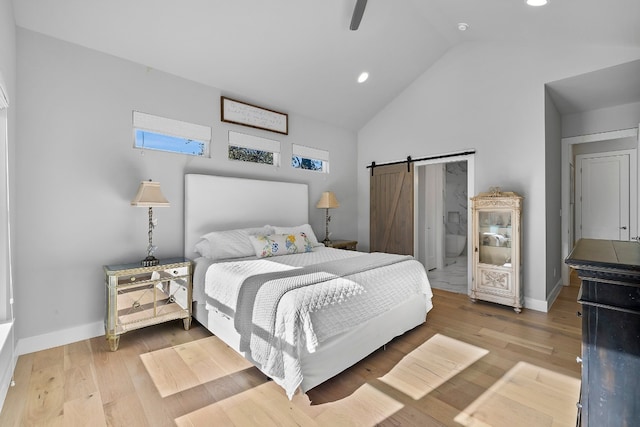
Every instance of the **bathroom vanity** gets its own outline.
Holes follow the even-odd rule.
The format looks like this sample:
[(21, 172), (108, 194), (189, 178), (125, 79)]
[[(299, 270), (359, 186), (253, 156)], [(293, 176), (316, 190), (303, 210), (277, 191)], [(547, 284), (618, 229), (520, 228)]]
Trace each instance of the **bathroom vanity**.
[(498, 188), (493, 188), (488, 192), (479, 194), (471, 199), (472, 205), (473, 237), (472, 282), (470, 297), (471, 301), (482, 300), (512, 306), (517, 313), (521, 311), (523, 304), (522, 279), (522, 252), (521, 225), (523, 197), (513, 192), (503, 192)]

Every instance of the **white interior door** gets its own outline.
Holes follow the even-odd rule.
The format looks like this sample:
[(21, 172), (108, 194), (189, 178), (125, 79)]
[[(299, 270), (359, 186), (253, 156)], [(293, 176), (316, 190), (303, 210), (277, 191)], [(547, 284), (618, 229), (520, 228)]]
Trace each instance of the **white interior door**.
[(586, 238), (620, 240), (630, 240), (630, 203), (629, 172), (630, 154), (599, 153), (601, 154), (588, 154), (576, 156), (578, 176), (576, 180), (576, 238)]

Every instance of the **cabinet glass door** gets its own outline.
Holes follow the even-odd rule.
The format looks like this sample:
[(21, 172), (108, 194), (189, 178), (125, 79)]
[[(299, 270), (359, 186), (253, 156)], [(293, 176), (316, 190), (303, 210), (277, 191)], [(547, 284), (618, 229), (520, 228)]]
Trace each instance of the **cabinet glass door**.
[(511, 243), (512, 239), (512, 211), (479, 211), (478, 216), (479, 248), (479, 262), (497, 266), (511, 267), (513, 252)]

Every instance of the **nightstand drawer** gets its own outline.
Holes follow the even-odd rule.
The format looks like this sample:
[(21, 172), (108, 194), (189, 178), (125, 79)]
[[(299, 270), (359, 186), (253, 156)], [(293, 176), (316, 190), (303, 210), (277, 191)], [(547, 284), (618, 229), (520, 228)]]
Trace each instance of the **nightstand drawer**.
[(134, 274), (129, 275), (117, 276), (117, 286), (123, 286), (135, 284), (143, 282), (147, 282), (151, 280), (152, 272), (146, 272), (142, 273)]
[(190, 266), (180, 266), (178, 267), (170, 268), (149, 272), (150, 271), (136, 272), (131, 274), (117, 275), (117, 286), (124, 286), (144, 282), (148, 282), (154, 280), (165, 280), (171, 277), (180, 277), (189, 275)]
[(171, 275), (175, 277), (185, 276), (189, 274), (189, 271), (190, 267), (188, 266), (184, 266), (180, 267), (173, 268), (167, 269), (162, 271), (164, 272)]

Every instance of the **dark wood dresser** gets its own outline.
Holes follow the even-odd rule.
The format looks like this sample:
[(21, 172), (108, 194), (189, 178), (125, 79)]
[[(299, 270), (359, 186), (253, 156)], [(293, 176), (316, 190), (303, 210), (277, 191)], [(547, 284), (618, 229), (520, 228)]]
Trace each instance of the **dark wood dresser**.
[(582, 340), (582, 383), (580, 400), (578, 404), (578, 425), (595, 427), (640, 426), (640, 243), (621, 241), (581, 239), (564, 262), (576, 270), (582, 282), (578, 300), (582, 307)]

